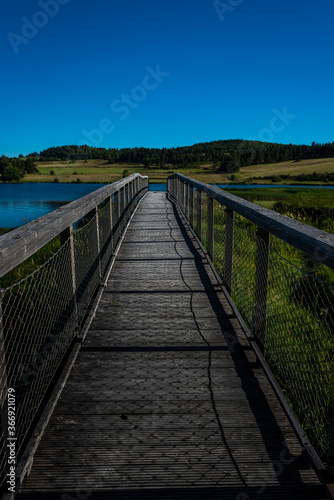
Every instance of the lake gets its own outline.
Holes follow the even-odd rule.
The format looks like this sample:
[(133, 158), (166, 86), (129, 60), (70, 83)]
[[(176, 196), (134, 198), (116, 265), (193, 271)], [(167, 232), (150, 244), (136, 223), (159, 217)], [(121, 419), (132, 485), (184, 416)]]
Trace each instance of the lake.
[(19, 227), (24, 224), (42, 216), (49, 212), (54, 210), (69, 202), (73, 201), (90, 193), (102, 187), (102, 184), (89, 184), (41, 183), (21, 183), (17, 184), (0, 184), (0, 227), (9, 228)]
[[(0, 184), (0, 227), (7, 228), (12, 228), (21, 226), (52, 211), (69, 202), (73, 201), (102, 187), (105, 184), (87, 184), (51, 183), (20, 183), (18, 184)], [(217, 187), (224, 188), (262, 188), (275, 187), (308, 188), (327, 188), (327, 186), (298, 186), (276, 185), (227, 185), (221, 184)], [(152, 183), (149, 190), (156, 191), (166, 191), (166, 184), (157, 184)], [(328, 186), (328, 189), (333, 189), (334, 186)]]

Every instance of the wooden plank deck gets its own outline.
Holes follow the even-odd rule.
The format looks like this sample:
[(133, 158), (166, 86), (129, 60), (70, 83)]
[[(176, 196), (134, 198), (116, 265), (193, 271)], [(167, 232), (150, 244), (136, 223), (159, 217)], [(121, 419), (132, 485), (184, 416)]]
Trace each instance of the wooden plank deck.
[(31, 474), (22, 485), (18, 500), (129, 499), (300, 499), (322, 499), (327, 498), (314, 473), (303, 460), (300, 446), (235, 317), (224, 295), (215, 284), (215, 280), (203, 254), (189, 232), (180, 224), (179, 215), (164, 193), (149, 192), (142, 202), (128, 230), (96, 315), (65, 388), (36, 454)]

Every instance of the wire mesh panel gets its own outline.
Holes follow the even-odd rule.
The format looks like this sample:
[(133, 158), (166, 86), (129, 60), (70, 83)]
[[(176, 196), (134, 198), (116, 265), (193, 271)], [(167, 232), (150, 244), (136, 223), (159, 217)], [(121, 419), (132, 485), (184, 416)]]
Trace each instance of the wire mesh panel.
[[(148, 191), (148, 180), (138, 176), (125, 184), (121, 181), (119, 190), (111, 189), (109, 196), (105, 188), (101, 188), (99, 197), (94, 193), (82, 199), (83, 205), (89, 207), (85, 212), (77, 202), (73, 202), (71, 212), (72, 222), (68, 226), (69, 216), (65, 211), (66, 224), (60, 220), (65, 212), (55, 214), (57, 226), (62, 228), (54, 240), (47, 239), (44, 245), (35, 240), (30, 244), (36, 249), (27, 260), (21, 259), (16, 267), (7, 266), (10, 272), (0, 274), (0, 396), (1, 424), (0, 447), (0, 488), (4, 486), (8, 469), (7, 459), (8, 455), (7, 445), (8, 419), (6, 403), (7, 393), (15, 388), (16, 410), (16, 451), (19, 456), (33, 421), (57, 372), (66, 356), (85, 318), (125, 225), (139, 200)], [(43, 231), (46, 226), (46, 233), (53, 234), (47, 225), (52, 217), (48, 217), (48, 223), (42, 222), (38, 228), (45, 242)]]
[[(29, 276), (18, 283), (4, 290), (2, 301), (3, 330), (4, 334), (7, 380), (7, 387), (15, 388), (16, 404), (16, 414), (22, 418), (17, 418), (16, 425), (17, 451), (20, 452), (25, 435), (31, 424), (47, 389), (61, 361), (76, 333), (76, 322), (74, 302), (69, 239), (53, 257)], [(2, 466), (7, 454), (2, 450)], [(2, 470), (7, 470), (3, 465)]]
[(195, 232), (200, 241), (202, 240), (202, 194), (201, 190), (197, 189), (194, 194), (194, 226)]
[[(276, 375), (282, 382), (290, 402), (296, 413), (324, 459), (328, 458), (330, 424), (334, 398), (334, 286), (318, 278), (316, 268), (312, 271), (308, 265), (309, 258), (291, 248), (291, 254), (300, 259), (298, 263), (304, 265), (304, 269), (292, 264), (271, 247), (270, 252), (268, 286), (266, 339), (265, 340), (266, 356)], [(286, 245), (274, 240), (273, 245), (283, 250)]]
[(219, 275), (223, 278), (224, 274), (225, 243), (225, 212), (224, 208), (219, 203), (215, 202), (214, 205), (214, 256), (213, 263)]
[(112, 228), (111, 199), (109, 198), (107, 202), (104, 206), (100, 207), (98, 211), (100, 247), (100, 252), (101, 272), (103, 277), (109, 261), (113, 252), (112, 238), (112, 234), (111, 229)]
[(117, 193), (113, 194), (112, 199), (112, 219), (113, 223), (112, 232), (113, 247), (115, 248), (116, 245), (121, 233), (120, 218), (120, 196), (118, 191)]
[[(254, 326), (254, 312), (255, 290), (256, 264), (256, 226), (251, 223), (244, 218), (236, 214), (234, 222), (233, 266), (232, 291), (232, 297), (239, 311), (251, 330)], [(228, 225), (230, 216), (226, 214), (226, 225)]]
[(208, 203), (209, 203), (207, 194), (206, 193), (202, 193), (201, 199), (202, 209), (202, 243), (205, 249), (207, 249), (208, 235)]
[(98, 244), (96, 226), (97, 216), (95, 215), (90, 221), (81, 228), (74, 231), (75, 270), (77, 286), (77, 298), (79, 322), (81, 323), (84, 318), (93, 296), (101, 277), (100, 274), (99, 259)]
[[(249, 219), (235, 212), (237, 203), (234, 196), (233, 205), (227, 200), (226, 207), (219, 201), (222, 197), (208, 186), (199, 194), (201, 185), (190, 179), (184, 182), (177, 176), (177, 194), (180, 205), (189, 222), (190, 215), (187, 191), (190, 182), (195, 188), (195, 233), (202, 236), (202, 244), (209, 254), (213, 253), (213, 262), (243, 319), (256, 339), (291, 405), (320, 456), (327, 464), (334, 460), (334, 434), (330, 438), (334, 401), (334, 271), (321, 262), (327, 262), (329, 253), (319, 249), (318, 243), (314, 243), (312, 258), (303, 253), (298, 244), (293, 246), (277, 236), (270, 235), (269, 231), (256, 225)], [(209, 220), (212, 216), (212, 204), (210, 199), (214, 199), (213, 228)], [(285, 230), (293, 237), (290, 227), (292, 223), (287, 221)], [(244, 202), (239, 199), (243, 212), (247, 209)], [(301, 231), (299, 225), (295, 231)], [(197, 220), (201, 215), (201, 223)], [(321, 239), (326, 236), (322, 232)]]

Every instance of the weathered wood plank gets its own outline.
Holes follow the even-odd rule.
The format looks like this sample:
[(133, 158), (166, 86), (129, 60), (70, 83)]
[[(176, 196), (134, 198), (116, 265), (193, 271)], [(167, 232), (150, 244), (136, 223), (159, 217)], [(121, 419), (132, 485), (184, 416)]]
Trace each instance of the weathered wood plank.
[[(187, 231), (179, 225), (178, 215), (163, 193), (149, 193), (134, 218), (107, 285), (95, 318), (36, 455), (30, 477), (24, 483), (17, 500), (58, 499), (67, 494), (76, 498), (76, 488), (89, 488), (91, 499), (122, 498), (183, 499), (250, 498), (320, 499), (325, 497), (314, 473), (301, 458), (301, 447), (266, 378), (257, 363), (256, 358), (224, 294), (216, 287), (213, 275), (198, 247)], [(277, 465), (283, 452), (291, 459), (278, 474)], [(175, 254), (175, 247), (180, 247), (187, 258)], [(146, 234), (144, 227), (155, 228)]]

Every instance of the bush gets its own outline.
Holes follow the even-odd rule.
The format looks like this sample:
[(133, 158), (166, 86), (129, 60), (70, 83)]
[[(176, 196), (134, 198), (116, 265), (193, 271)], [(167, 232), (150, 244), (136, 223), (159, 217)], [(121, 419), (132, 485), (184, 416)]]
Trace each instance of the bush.
[(57, 178), (55, 178), (54, 181), (54, 183), (59, 183), (59, 179)]
[(2, 174), (2, 180), (5, 182), (19, 182), (20, 180), (23, 176), (21, 172), (18, 168), (14, 167), (10, 165), (6, 167), (5, 168)]
[(122, 177), (124, 178), (129, 176), (130, 174), (128, 169), (125, 169), (123, 172)]
[(51, 170), (50, 173), (50, 175), (54, 176), (55, 174), (54, 170)]

